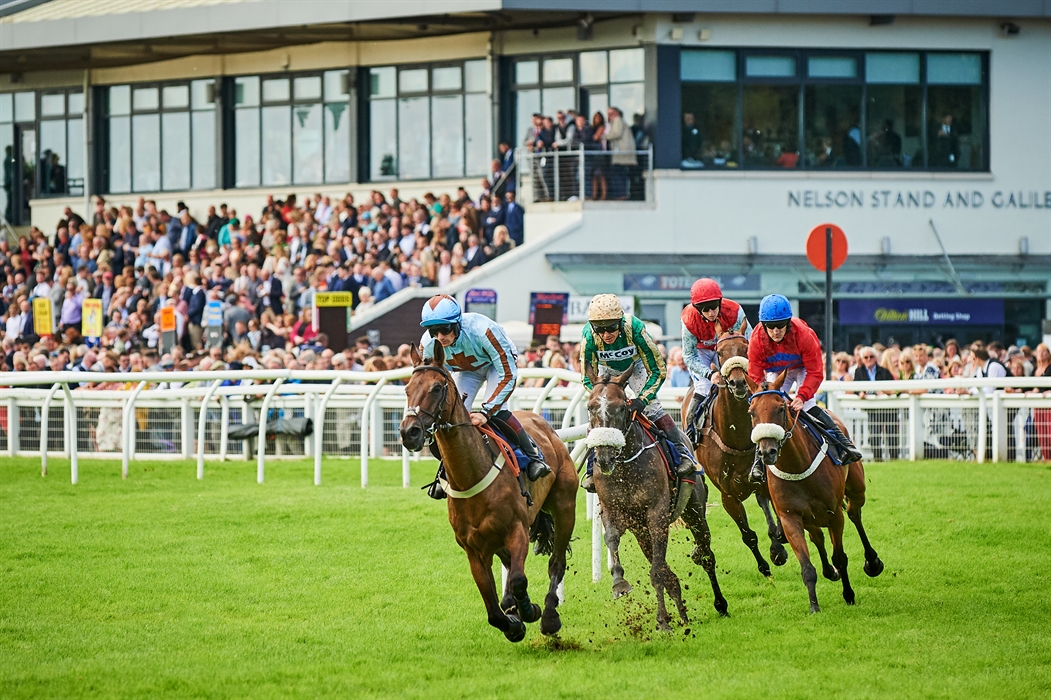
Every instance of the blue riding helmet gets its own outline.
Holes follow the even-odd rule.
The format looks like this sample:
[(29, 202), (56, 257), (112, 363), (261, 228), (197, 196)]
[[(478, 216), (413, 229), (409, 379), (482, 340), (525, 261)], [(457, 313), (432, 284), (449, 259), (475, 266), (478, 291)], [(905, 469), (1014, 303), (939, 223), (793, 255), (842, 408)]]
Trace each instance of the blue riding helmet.
[(449, 295), (442, 294), (434, 296), (424, 304), (422, 311), (421, 327), (426, 327), (453, 324), (460, 324), (462, 315), (460, 307), (457, 301)]
[(790, 302), (787, 298), (779, 294), (773, 294), (765, 296), (761, 301), (759, 311), (759, 318), (760, 322), (770, 322), (786, 320), (792, 318), (793, 314)]

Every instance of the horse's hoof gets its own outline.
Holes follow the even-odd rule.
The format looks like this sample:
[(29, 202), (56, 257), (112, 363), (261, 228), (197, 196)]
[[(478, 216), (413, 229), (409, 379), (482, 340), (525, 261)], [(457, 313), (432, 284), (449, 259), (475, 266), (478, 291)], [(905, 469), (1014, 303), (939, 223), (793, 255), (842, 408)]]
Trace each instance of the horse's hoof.
[(863, 568), (864, 572), (870, 577), (877, 577), (884, 571), (884, 563), (878, 558), (876, 558), (871, 561), (865, 561)]
[(840, 575), (837, 569), (833, 565), (823, 569), (823, 575), (827, 580), (834, 581), (840, 581)]
[(769, 566), (766, 562), (762, 562), (757, 566), (759, 571), (763, 576), (768, 578), (772, 576), (771, 570)]
[(817, 603), (813, 603), (812, 605), (811, 603), (810, 610), (811, 614), (815, 614), (820, 612), (820, 607)]
[(787, 551), (785, 550), (783, 546), (777, 545), (779, 546), (771, 546), (770, 553), (771, 559), (775, 566), (782, 566), (786, 564), (788, 559)]
[(633, 591), (632, 586), (626, 580), (617, 583), (613, 585), (613, 596), (614, 600), (627, 595)]
[(725, 617), (729, 617), (727, 601), (724, 598), (720, 597), (715, 600), (714, 606), (716, 610), (721, 616)]
[(510, 622), (510, 626), (504, 633), (506, 638), (510, 641), (516, 643), (521, 641), (525, 638), (527, 629), (525, 624), (515, 616), (507, 616)]
[(657, 627), (657, 631), (671, 633), (672, 629), (670, 625), (667, 621), (658, 621)]
[(540, 630), (543, 635), (550, 636), (555, 635), (562, 629), (562, 624), (558, 613), (552, 608), (547, 608), (541, 618)]
[(855, 605), (855, 594), (853, 590), (844, 590), (843, 595), (845, 602), (849, 605)]
[(529, 623), (533, 623), (537, 621), (541, 618), (542, 610), (540, 606), (536, 604), (531, 604), (530, 610), (526, 613), (520, 615), (522, 621)]

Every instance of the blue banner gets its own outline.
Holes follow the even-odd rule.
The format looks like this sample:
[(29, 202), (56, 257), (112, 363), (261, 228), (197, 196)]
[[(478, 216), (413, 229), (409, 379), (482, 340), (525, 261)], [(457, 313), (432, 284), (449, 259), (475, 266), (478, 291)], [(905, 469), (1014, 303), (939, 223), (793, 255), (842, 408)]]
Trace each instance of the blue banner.
[(1002, 325), (1004, 321), (1004, 303), (1002, 299), (974, 299), (962, 297), (946, 299), (844, 299), (839, 301), (838, 324), (881, 325)]

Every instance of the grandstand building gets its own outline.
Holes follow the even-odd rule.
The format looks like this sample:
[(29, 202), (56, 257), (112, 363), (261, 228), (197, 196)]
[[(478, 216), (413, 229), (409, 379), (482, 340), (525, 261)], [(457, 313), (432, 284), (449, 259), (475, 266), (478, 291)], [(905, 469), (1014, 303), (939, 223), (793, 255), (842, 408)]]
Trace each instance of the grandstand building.
[[(851, 253), (835, 278), (836, 346), (890, 339), (907, 342), (996, 337), (1007, 343), (1039, 343), (1051, 317), (1051, 3), (1047, 0), (453, 0), (124, 0), (9, 0), (0, 4), (0, 149), (5, 161), (0, 210), (11, 225), (52, 231), (66, 206), (88, 216), (94, 194), (120, 205), (144, 196), (167, 208), (182, 200), (197, 214), (217, 202), (256, 212), (267, 194), (365, 194), (398, 188), (403, 198), (464, 187), (475, 196), (503, 140), (516, 148), (518, 198), (526, 208), (525, 244), (456, 281), (450, 291), (465, 299), (471, 289), (493, 290), (484, 301), (500, 321), (526, 321), (541, 294), (566, 295), (568, 321), (578, 320), (583, 297), (610, 291), (634, 299), (636, 313), (674, 335), (693, 279), (715, 276), (752, 316), (763, 294), (785, 293), (815, 328), (823, 322), (824, 274), (811, 268), (805, 257), (805, 237), (818, 224), (835, 223), (847, 233)], [(635, 150), (526, 149), (534, 113), (606, 113), (619, 107)], [(408, 323), (429, 290), (406, 289), (354, 320), (358, 330), (380, 330), (385, 343), (419, 336)]]

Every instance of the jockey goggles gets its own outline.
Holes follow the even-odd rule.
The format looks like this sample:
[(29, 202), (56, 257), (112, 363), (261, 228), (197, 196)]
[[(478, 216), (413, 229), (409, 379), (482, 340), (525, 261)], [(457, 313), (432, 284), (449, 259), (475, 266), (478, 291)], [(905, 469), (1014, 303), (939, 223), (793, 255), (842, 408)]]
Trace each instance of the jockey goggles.
[(618, 319), (614, 321), (591, 321), (592, 329), (598, 334), (605, 334), (619, 331), (621, 323)]
[(454, 332), (456, 325), (454, 324), (443, 324), (439, 325), (428, 326), (428, 331), (431, 337), (435, 338), (440, 334), (446, 335)]
[(769, 329), (783, 329), (788, 327), (790, 323), (791, 319), (782, 319), (784, 320), (771, 321), (763, 322), (763, 326)]
[(721, 304), (721, 299), (717, 299), (693, 304), (693, 306), (697, 311), (702, 313), (717, 310)]

